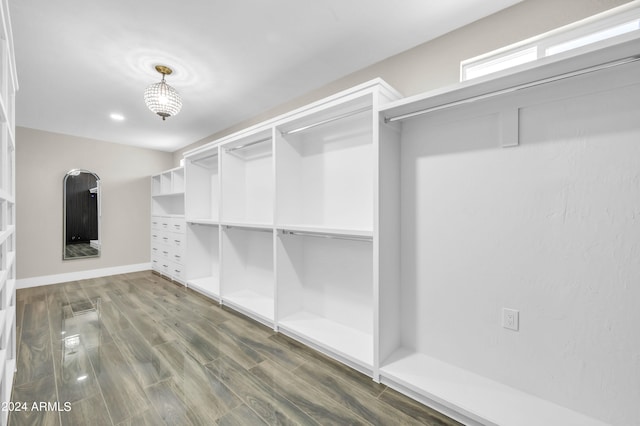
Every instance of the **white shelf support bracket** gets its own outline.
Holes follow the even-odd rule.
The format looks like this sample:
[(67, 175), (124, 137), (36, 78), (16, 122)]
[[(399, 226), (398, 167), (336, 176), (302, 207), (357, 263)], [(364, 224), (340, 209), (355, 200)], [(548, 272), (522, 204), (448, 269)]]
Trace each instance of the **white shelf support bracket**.
[(520, 108), (515, 107), (501, 111), (499, 114), (500, 130), (500, 143), (503, 148), (514, 147), (519, 146), (519, 126)]

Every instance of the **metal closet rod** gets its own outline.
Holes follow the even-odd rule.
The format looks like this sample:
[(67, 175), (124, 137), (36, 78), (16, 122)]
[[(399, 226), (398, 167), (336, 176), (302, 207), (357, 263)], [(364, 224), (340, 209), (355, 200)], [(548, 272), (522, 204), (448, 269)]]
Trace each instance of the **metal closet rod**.
[(362, 236), (354, 236), (344, 235), (325, 233), (319, 233), (299, 231), (282, 230), (282, 235), (288, 235), (305, 236), (321, 238), (330, 239), (338, 239), (356, 241), (364, 242), (368, 242), (372, 241), (372, 237)]
[(269, 141), (273, 140), (272, 139), (271, 137), (267, 137), (267, 138), (262, 139), (239, 146), (230, 148), (225, 148), (226, 153), (227, 152), (231, 152), (249, 147), (257, 144), (262, 143)]
[(363, 108), (345, 113), (338, 116), (329, 118), (322, 121), (291, 130), (282, 132), (280, 133), (284, 136), (294, 134), (322, 125), (345, 118), (367, 111), (372, 109), (372, 106), (368, 106)]
[(204, 157), (193, 160), (192, 159), (192, 163), (198, 164), (196, 163), (202, 162), (211, 158), (218, 156), (218, 152), (214, 152), (216, 153), (213, 153)]
[(399, 115), (384, 118), (385, 123), (403, 120), (409, 118), (470, 103), (481, 100), (488, 99), (520, 90), (538, 86), (554, 82), (561, 80), (579, 76), (633, 62), (640, 60), (640, 55), (622, 59), (562, 74), (517, 85), (496, 91), (459, 100)]
[(255, 231), (272, 233), (273, 231), (272, 229), (268, 228), (257, 228), (245, 226), (233, 225), (222, 225), (227, 229), (237, 229)]

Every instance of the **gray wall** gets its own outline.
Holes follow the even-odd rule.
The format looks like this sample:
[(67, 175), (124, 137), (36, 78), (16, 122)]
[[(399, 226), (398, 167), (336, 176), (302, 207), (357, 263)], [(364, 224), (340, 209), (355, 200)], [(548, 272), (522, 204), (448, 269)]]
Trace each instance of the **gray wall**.
[(177, 167), (184, 152), (249, 126), (284, 113), (376, 77), (381, 77), (407, 97), (429, 90), (453, 84), (459, 81), (459, 66), (461, 61), (537, 35), (629, 2), (629, 0), (526, 0), (523, 2), (457, 30), (344, 77), (316, 90), (266, 111), (262, 114), (240, 123), (229, 123), (229, 127), (215, 134), (200, 140), (174, 153), (174, 163)]
[[(18, 127), (16, 133), (17, 278), (21, 279), (137, 264), (149, 262), (150, 244), (149, 216), (150, 212), (150, 175), (171, 168), (172, 154), (164, 152), (36, 130)], [(67, 171), (74, 168), (83, 168), (96, 173), (102, 180), (102, 257), (89, 259), (62, 261), (63, 216), (63, 203), (62, 181)]]

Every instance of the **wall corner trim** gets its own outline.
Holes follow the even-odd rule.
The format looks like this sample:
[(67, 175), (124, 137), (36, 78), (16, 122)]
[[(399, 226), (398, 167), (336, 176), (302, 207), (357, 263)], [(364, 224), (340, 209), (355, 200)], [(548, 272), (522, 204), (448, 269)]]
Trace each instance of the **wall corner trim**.
[(140, 264), (135, 264), (81, 271), (67, 273), (18, 279), (16, 282), (16, 289), (22, 289), (46, 285), (56, 284), (66, 282), (100, 277), (149, 270), (151, 269), (151, 263), (142, 263)]

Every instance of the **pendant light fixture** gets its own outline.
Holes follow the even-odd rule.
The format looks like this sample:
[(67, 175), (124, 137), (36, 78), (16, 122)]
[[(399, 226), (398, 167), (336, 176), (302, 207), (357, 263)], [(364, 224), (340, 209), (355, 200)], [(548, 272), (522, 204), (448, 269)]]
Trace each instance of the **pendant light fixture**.
[(168, 117), (178, 114), (182, 106), (182, 101), (178, 92), (172, 87), (165, 82), (165, 76), (172, 74), (172, 69), (163, 65), (155, 65), (156, 71), (163, 75), (160, 82), (149, 85), (144, 93), (144, 99), (147, 106), (150, 110), (160, 116), (164, 120)]

